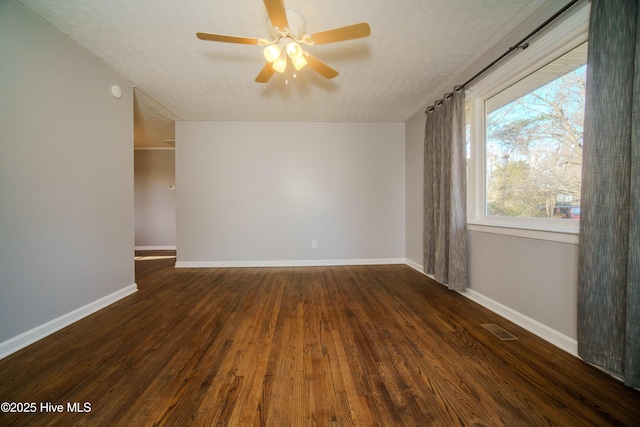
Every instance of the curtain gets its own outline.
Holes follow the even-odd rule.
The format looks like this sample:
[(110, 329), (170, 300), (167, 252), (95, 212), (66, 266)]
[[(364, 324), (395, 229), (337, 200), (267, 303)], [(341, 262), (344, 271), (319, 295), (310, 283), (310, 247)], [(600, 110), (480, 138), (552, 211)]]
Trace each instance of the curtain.
[(584, 360), (621, 375), (628, 386), (640, 387), (640, 120), (640, 77), (640, 36), (638, 18), (638, 5), (636, 0), (593, 0), (591, 7), (585, 114), (578, 279), (578, 353)]
[(467, 286), (467, 245), (466, 212), (466, 148), (464, 106), (464, 88), (457, 88), (453, 92), (427, 110), (425, 129), (424, 158), (424, 272), (434, 276), (436, 281), (447, 286), (452, 290), (465, 291)]

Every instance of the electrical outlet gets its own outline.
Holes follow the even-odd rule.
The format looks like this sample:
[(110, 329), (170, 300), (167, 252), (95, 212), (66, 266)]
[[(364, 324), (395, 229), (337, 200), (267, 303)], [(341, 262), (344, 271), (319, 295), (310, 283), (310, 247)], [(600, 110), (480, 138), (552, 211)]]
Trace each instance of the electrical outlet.
[(317, 240), (312, 240), (311, 246), (313, 247), (311, 248), (315, 248), (314, 249), (318, 247), (317, 244)]

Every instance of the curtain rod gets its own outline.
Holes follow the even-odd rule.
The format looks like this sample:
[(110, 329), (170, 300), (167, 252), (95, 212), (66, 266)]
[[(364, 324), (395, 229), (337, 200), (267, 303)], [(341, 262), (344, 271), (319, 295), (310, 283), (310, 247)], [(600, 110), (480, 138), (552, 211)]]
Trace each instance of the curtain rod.
[[(560, 16), (575, 4), (582, 0), (572, 0), (549, 18), (513, 46), (512, 46), (496, 59), (462, 84), (455, 87), (457, 88), (464, 89), (473, 81), (490, 69), (512, 52), (519, 49), (523, 50), (529, 47), (529, 43), (524, 43), (531, 38)], [(424, 112), (427, 113), (428, 109)]]

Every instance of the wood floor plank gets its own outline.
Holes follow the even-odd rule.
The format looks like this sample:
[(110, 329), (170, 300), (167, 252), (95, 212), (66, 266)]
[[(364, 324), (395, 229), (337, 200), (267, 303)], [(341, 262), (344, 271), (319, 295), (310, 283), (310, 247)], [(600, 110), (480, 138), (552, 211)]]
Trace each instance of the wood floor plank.
[[(0, 426), (82, 425), (115, 426), (147, 425), (310, 426), (454, 426), (480, 425), (487, 426), (636, 426), (640, 417), (640, 393), (467, 299), (444, 288), (406, 266), (366, 266), (270, 268), (174, 269), (170, 253), (146, 253), (135, 263), (138, 292), (0, 361), (0, 401), (38, 403), (36, 414), (0, 413)], [(494, 322), (519, 338), (515, 341), (500, 341), (480, 324)], [(66, 402), (90, 402), (91, 413), (66, 412)], [(45, 413), (39, 405), (48, 402), (65, 405), (63, 413)], [(152, 260), (145, 255), (164, 255)]]

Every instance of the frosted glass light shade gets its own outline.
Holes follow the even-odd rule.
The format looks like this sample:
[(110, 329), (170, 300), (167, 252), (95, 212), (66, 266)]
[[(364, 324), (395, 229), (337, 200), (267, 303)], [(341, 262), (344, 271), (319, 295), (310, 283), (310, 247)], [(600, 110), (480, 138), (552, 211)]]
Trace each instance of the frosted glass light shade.
[(279, 57), (274, 61), (272, 66), (275, 71), (282, 73), (285, 71), (287, 63), (286, 57), (284, 55), (280, 57)]
[(302, 49), (300, 45), (295, 42), (291, 42), (287, 44), (286, 49), (288, 55), (293, 59), (294, 59), (298, 58), (302, 56)]
[(277, 60), (280, 56), (282, 52), (281, 48), (277, 45), (273, 44), (266, 47), (263, 52), (264, 56), (267, 61), (272, 63)]
[(292, 59), (293, 66), (294, 66), (297, 71), (301, 70), (304, 66), (306, 66), (308, 62), (304, 56), (300, 55), (299, 57), (293, 58)]

